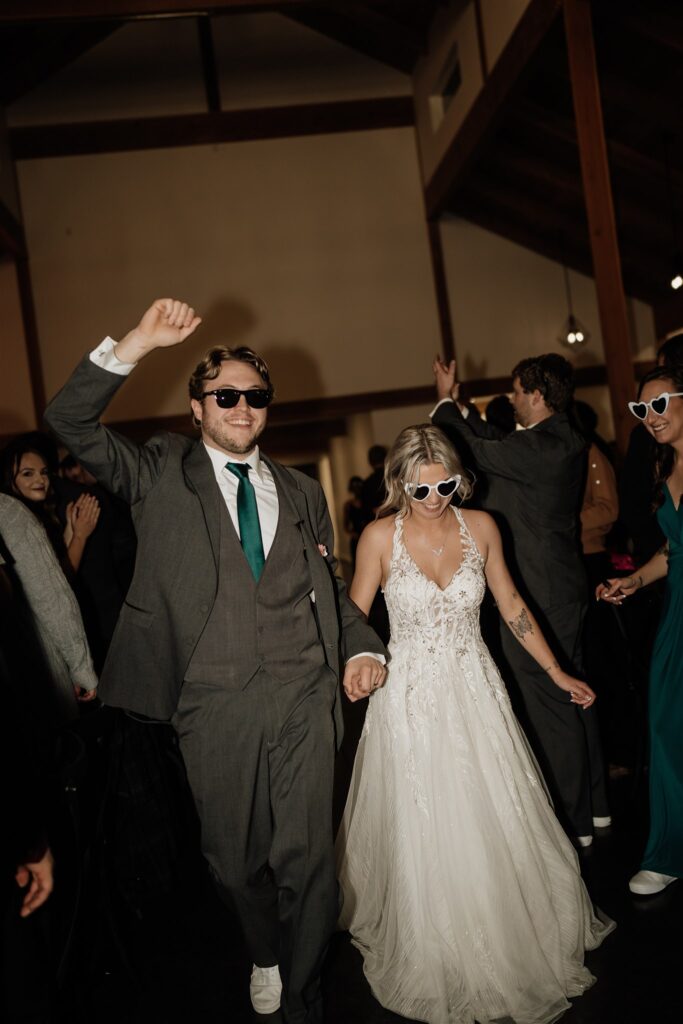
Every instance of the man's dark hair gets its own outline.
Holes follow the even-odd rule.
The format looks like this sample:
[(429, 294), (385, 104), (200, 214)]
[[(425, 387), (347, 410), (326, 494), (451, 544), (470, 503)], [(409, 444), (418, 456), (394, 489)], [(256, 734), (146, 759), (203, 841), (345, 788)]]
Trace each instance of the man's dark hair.
[(387, 448), (381, 445), (372, 445), (368, 451), (368, 462), (373, 469), (382, 467), (385, 462), (387, 454)]
[(659, 348), (657, 354), (657, 361), (662, 365), (666, 367), (680, 367), (683, 363), (683, 332), (676, 334), (665, 340)]
[(519, 378), (521, 388), (528, 393), (538, 390), (543, 398), (547, 407), (556, 413), (566, 412), (573, 396), (573, 368), (566, 358), (554, 353), (550, 353), (521, 360), (512, 370), (512, 379)]
[[(188, 384), (190, 398), (201, 402), (204, 394), (204, 381), (214, 381), (219, 374), (223, 363), (233, 361), (243, 362), (252, 366), (258, 373), (263, 381), (264, 387), (274, 394), (274, 388), (271, 382), (268, 366), (264, 360), (249, 347), (243, 346), (233, 348), (218, 346), (209, 350), (193, 371)], [(199, 427), (199, 423), (193, 415), (193, 424)]]

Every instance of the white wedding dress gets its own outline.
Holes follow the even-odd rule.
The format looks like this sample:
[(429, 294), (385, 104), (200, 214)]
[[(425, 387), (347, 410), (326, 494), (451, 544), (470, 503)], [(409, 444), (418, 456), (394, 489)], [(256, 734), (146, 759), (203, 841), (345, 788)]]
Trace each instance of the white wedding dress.
[(557, 1020), (570, 1005), (566, 998), (582, 994), (595, 980), (583, 964), (584, 950), (595, 948), (615, 925), (596, 916), (580, 876), (577, 855), (555, 817), (540, 772), (513, 712), (501, 677), (480, 634), (479, 609), (485, 590), (484, 565), (460, 511), (454, 509), (462, 534), (463, 562), (443, 591), (418, 568), (404, 545), (401, 517), (396, 519), (391, 565), (385, 589), (391, 629), (390, 664), (386, 685), (371, 697), (355, 763), (349, 795), (336, 845), (338, 871), (344, 898), (341, 922), (364, 957), (364, 970), (376, 999), (385, 1007), (408, 1018), (438, 1024), (543, 1024)]

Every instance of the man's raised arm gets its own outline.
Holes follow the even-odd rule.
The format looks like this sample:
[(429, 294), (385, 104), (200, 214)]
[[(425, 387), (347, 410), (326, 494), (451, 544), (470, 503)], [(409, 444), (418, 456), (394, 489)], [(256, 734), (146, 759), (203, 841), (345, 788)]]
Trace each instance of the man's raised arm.
[(160, 299), (152, 304), (135, 327), (117, 344), (110, 339), (83, 359), (62, 389), (51, 401), (45, 412), (45, 422), (77, 459), (108, 489), (130, 503), (136, 502), (154, 482), (162, 453), (160, 443), (153, 441), (143, 447), (100, 424), (100, 417), (130, 371), (143, 357), (156, 348), (170, 347), (185, 341), (202, 321), (191, 306), (178, 300)]

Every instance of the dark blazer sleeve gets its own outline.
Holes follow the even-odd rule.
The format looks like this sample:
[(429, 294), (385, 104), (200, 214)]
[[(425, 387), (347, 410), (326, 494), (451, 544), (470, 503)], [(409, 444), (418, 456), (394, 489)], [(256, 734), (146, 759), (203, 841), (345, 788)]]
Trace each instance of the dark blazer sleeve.
[(464, 446), (468, 449), (481, 471), (512, 480), (523, 480), (528, 476), (533, 479), (533, 463), (530, 464), (527, 432), (516, 432), (501, 436), (498, 430), (478, 417), (470, 422), (470, 417), (464, 419), (455, 403), (445, 402), (436, 409), (431, 421), (446, 432), (456, 446)]
[(132, 505), (142, 498), (158, 479), (168, 452), (168, 439), (163, 437), (154, 438), (141, 446), (100, 423), (100, 417), (127, 377), (99, 368), (86, 356), (60, 391), (49, 404), (45, 413), (45, 422), (76, 459), (84, 465), (103, 486)]
[(336, 588), (340, 620), (340, 639), (343, 662), (356, 655), (365, 652), (387, 656), (386, 649), (375, 632), (367, 623), (363, 614), (348, 596), (346, 584), (337, 574), (337, 563), (332, 553), (334, 549), (334, 535), (327, 505), (322, 489), (318, 486), (316, 509), (316, 535), (327, 550), (326, 560), (332, 574)]

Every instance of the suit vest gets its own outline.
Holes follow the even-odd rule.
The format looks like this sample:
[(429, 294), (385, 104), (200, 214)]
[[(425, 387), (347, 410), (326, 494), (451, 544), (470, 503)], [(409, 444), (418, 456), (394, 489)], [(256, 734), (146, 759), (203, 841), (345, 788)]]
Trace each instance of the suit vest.
[(276, 532), (259, 581), (255, 582), (223, 498), (218, 502), (220, 518), (218, 584), (213, 606), (185, 674), (186, 680), (221, 685), (228, 689), (242, 689), (260, 668), (283, 682), (299, 677), (326, 663), (310, 596), (312, 583), (297, 517), (289, 500), (278, 487), (279, 511)]

